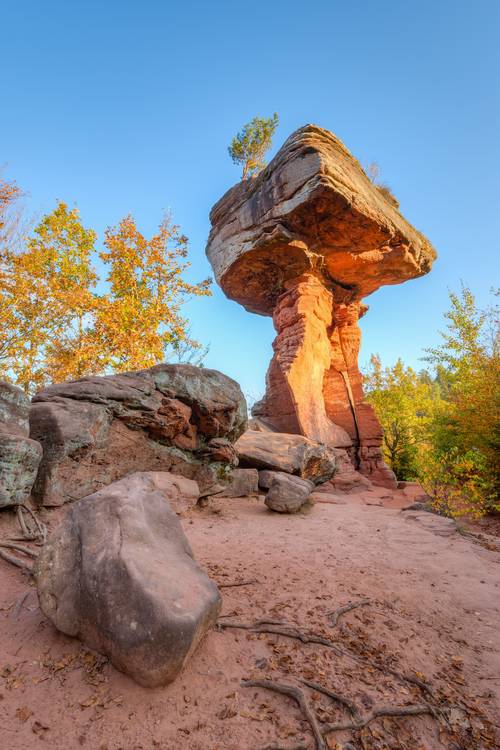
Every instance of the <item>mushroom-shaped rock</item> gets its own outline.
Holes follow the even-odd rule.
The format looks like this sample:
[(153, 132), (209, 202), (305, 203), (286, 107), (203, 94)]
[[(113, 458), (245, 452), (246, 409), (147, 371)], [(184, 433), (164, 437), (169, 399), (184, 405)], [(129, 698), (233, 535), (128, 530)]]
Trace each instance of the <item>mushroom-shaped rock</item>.
[(255, 405), (252, 413), (281, 432), (300, 434), (334, 447), (351, 449), (354, 465), (377, 482), (394, 485), (394, 478), (381, 459), (381, 428), (370, 406), (363, 401), (362, 381), (358, 366), (360, 335), (358, 320), (367, 310), (361, 299), (385, 284), (396, 284), (428, 273), (436, 254), (429, 241), (405, 220), (391, 200), (365, 174), (359, 163), (331, 132), (309, 124), (291, 135), (268, 166), (257, 177), (246, 180), (231, 188), (210, 212), (212, 227), (206, 250), (218, 282), (226, 294), (252, 312), (272, 316), (277, 331), (264, 400)]

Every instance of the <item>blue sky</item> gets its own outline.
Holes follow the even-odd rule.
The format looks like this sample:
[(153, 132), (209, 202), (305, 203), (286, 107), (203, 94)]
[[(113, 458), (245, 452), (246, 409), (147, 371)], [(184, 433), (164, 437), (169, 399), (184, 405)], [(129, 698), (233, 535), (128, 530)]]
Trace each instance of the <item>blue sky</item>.
[[(240, 176), (227, 154), (227, 146), (235, 132), (253, 116), (279, 113), (280, 123), (273, 146), (273, 154), (293, 130), (310, 121), (335, 132), (362, 163), (379, 162), (382, 177), (398, 196), (403, 214), (432, 240), (440, 256), (430, 276), (395, 287), (385, 287), (367, 299), (370, 310), (363, 320), (362, 364), (377, 351), (387, 364), (399, 357), (419, 368), (423, 347), (435, 344), (447, 301), (447, 289), (458, 289), (461, 279), (471, 286), (480, 304), (487, 304), (489, 288), (498, 282), (500, 135), (500, 2), (496, 0), (346, 0), (225, 2), (96, 0), (20, 0), (2, 5), (0, 162), (29, 194), (28, 209), (40, 216), (53, 208), (58, 197), (79, 208), (84, 223), (100, 232), (131, 212), (144, 232), (151, 233), (167, 208), (190, 239), (193, 281), (211, 273), (204, 254), (210, 207)], [(211, 345), (206, 364), (235, 377), (250, 397), (261, 395), (273, 337), (271, 319), (249, 314), (215, 288), (213, 298), (194, 301), (188, 308), (194, 337)]]

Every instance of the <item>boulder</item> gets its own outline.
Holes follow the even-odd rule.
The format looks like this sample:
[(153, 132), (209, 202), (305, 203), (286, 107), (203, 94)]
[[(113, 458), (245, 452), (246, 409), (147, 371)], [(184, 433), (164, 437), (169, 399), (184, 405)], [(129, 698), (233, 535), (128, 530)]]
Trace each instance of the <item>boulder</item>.
[(259, 472), (255, 469), (235, 468), (232, 472), (229, 484), (222, 492), (218, 493), (217, 497), (234, 497), (257, 496), (259, 493)]
[(266, 168), (257, 177), (237, 183), (213, 206), (210, 216), (212, 226), (206, 250), (216, 278), (226, 295), (252, 312), (272, 316), (277, 335), (273, 344), (274, 354), (267, 373), (265, 397), (253, 407), (252, 413), (261, 423), (279, 432), (299, 434), (333, 448), (348, 448), (353, 469), (358, 469), (375, 483), (395, 488), (395, 477), (382, 462), (382, 430), (372, 407), (364, 401), (362, 378), (358, 363), (361, 336), (358, 320), (368, 310), (362, 299), (384, 285), (396, 284), (428, 273), (437, 254), (429, 241), (402, 216), (396, 200), (369, 179), (359, 163), (334, 134), (314, 125), (305, 125), (290, 136)]
[(143, 371), (100, 377), (87, 377), (80, 380), (50, 386), (35, 395), (30, 412), (31, 436), (43, 445), (43, 456), (33, 494), (37, 503), (48, 506), (55, 506), (87, 495), (134, 471), (168, 471), (197, 481), (203, 495), (213, 487), (222, 487), (238, 459), (232, 444), (246, 427), (246, 402), (237, 383), (219, 372), (189, 365), (170, 365), (164, 364)]
[(168, 503), (171, 485), (161, 473), (138, 473), (122, 479), (95, 493), (72, 504), (60, 524), (47, 540), (36, 563), (35, 576), (41, 609), (59, 630), (68, 635), (80, 638), (88, 647), (108, 656), (115, 667), (146, 687), (162, 686), (174, 680), (208, 629), (216, 622), (221, 601), (218, 589), (196, 562), (178, 519)]
[(30, 401), (21, 389), (0, 380), (0, 509), (24, 503), (30, 495), (37, 473), (42, 454), (42, 449), (39, 443), (29, 438), (29, 424), (28, 420)]
[(271, 510), (282, 513), (296, 513), (309, 499), (314, 486), (313, 482), (291, 475), (281, 472), (276, 472), (266, 471), (259, 474), (267, 475), (261, 479), (265, 484), (269, 484), (269, 488), (265, 500), (266, 506)]
[(305, 479), (309, 479), (318, 484), (326, 481), (331, 478), (335, 471), (335, 456), (333, 450), (323, 445), (299, 435), (247, 430), (235, 444), (241, 466), (262, 469), (269, 469), (297, 475)]

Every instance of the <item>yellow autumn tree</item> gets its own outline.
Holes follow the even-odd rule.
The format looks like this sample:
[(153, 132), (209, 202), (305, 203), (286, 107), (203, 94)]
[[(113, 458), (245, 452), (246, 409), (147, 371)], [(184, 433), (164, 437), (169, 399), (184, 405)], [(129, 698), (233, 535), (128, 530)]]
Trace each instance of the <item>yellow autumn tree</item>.
[(99, 359), (92, 333), (92, 315), (95, 305), (92, 289), (98, 279), (90, 264), (96, 236), (93, 231), (82, 226), (77, 209), (69, 209), (65, 203), (59, 202), (54, 211), (44, 217), (23, 249), (8, 254), (6, 269), (6, 283), (10, 292), (9, 303), (11, 315), (9, 344), (4, 365), (12, 379), (29, 393), (48, 381), (61, 380), (80, 376), (98, 368)]
[[(207, 350), (190, 338), (188, 321), (181, 315), (182, 305), (192, 296), (210, 295), (210, 279), (191, 285), (183, 276), (189, 265), (187, 239), (168, 217), (162, 222), (157, 233), (150, 240), (140, 233), (133, 218), (128, 216), (116, 227), (107, 231), (103, 250), (100, 255), (106, 277), (100, 280), (92, 263), (96, 258), (96, 232), (83, 226), (78, 211), (62, 202), (36, 226), (30, 237), (20, 247), (13, 230), (10, 212), (21, 194), (15, 183), (0, 182), (0, 377), (13, 381), (31, 393), (47, 383), (79, 378), (85, 375), (152, 366), (169, 357), (200, 362)], [(98, 282), (103, 280), (102, 291), (97, 293)]]
[(107, 366), (115, 370), (129, 370), (149, 367), (164, 360), (167, 348), (199, 347), (198, 343), (189, 339), (187, 322), (181, 315), (181, 307), (189, 297), (210, 295), (210, 278), (195, 284), (188, 283), (182, 276), (191, 264), (186, 260), (188, 252), (188, 240), (168, 216), (162, 221), (156, 234), (148, 239), (139, 231), (133, 218), (127, 215), (116, 227), (107, 230), (104, 244), (106, 249), (99, 255), (109, 270), (107, 278), (110, 287), (109, 292), (99, 300), (95, 326), (96, 336), (105, 355)]

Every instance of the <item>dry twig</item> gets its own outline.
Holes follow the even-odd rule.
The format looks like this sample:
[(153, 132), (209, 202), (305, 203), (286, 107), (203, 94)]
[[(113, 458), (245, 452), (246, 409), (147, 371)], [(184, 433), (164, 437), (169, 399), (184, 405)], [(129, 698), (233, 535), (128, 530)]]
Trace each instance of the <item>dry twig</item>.
[(221, 583), (217, 583), (218, 588), (224, 588), (244, 586), (258, 583), (260, 582), (256, 579), (253, 579), (249, 580), (245, 580), (237, 582)]
[(339, 608), (332, 612), (327, 613), (327, 617), (331, 617), (331, 625), (336, 626), (340, 617), (348, 612), (360, 607), (369, 605), (371, 603), (369, 599), (365, 599), (357, 602), (353, 602)]
[(254, 687), (268, 689), (285, 695), (295, 700), (299, 706), (310, 725), (315, 739), (317, 750), (327, 750), (327, 746), (323, 738), (316, 716), (310, 707), (304, 692), (298, 687), (275, 682), (267, 679), (261, 680), (248, 680), (241, 683), (242, 687)]

